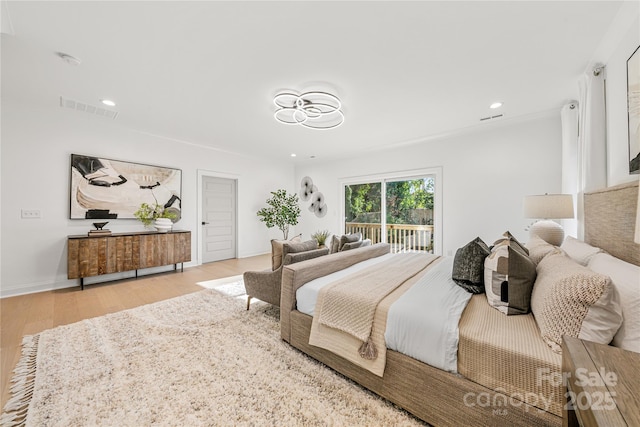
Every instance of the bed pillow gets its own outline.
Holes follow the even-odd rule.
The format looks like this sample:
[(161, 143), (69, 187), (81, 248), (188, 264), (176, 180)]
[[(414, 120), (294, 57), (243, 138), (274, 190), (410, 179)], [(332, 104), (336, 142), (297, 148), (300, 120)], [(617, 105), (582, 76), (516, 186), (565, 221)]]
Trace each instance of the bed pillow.
[(528, 250), (525, 245), (524, 245), (517, 240), (509, 231), (507, 231), (501, 236), (504, 236), (500, 239), (499, 239), (494, 242), (494, 246), (500, 244), (498, 243), (507, 242), (511, 245), (518, 248), (523, 252), (528, 255)]
[(283, 240), (273, 239), (271, 240), (272, 250), (272, 270), (274, 271), (278, 269), (282, 265), (283, 253), (283, 245), (286, 243), (298, 243), (302, 242), (302, 234), (298, 235), (289, 240)]
[(605, 253), (598, 253), (591, 257), (588, 266), (592, 271), (609, 276), (619, 296), (623, 321), (612, 342), (614, 346), (640, 353), (640, 267), (621, 260)]
[(554, 352), (561, 353), (562, 336), (566, 335), (603, 344), (609, 344), (618, 330), (622, 322), (622, 318), (618, 295), (609, 277), (595, 272), (579, 264), (564, 254), (549, 254), (539, 262), (537, 269), (538, 273), (531, 300), (531, 308), (544, 340)]
[(527, 314), (530, 309), (531, 294), (536, 276), (536, 266), (528, 256), (526, 248), (507, 232), (504, 239), (498, 240), (485, 260), (484, 267), (484, 274), (485, 290), (489, 304), (501, 312), (508, 315)]
[(526, 245), (527, 251), (528, 249), (530, 259), (537, 265), (545, 256), (551, 253), (560, 253), (563, 251), (559, 248), (545, 241), (537, 235), (533, 235), (529, 240)]
[(583, 266), (587, 266), (591, 257), (599, 253), (605, 252), (601, 249), (593, 246), (583, 241), (581, 241), (568, 235), (560, 247), (567, 253), (567, 255), (571, 258)]
[(464, 289), (471, 293), (478, 294), (485, 292), (484, 277), (484, 265), (485, 259), (491, 252), (489, 247), (478, 237), (457, 250), (454, 258), (452, 274), (452, 280)]

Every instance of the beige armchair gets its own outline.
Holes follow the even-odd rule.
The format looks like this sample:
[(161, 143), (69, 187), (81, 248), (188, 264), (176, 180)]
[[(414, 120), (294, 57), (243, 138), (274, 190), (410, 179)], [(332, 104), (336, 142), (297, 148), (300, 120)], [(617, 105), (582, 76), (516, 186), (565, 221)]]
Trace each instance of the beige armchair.
[(282, 272), (283, 266), (329, 254), (329, 248), (318, 248), (317, 240), (308, 240), (310, 241), (299, 243), (291, 243), (289, 242), (282, 244), (282, 263), (275, 270), (255, 271), (250, 271), (243, 273), (244, 284), (247, 295), (247, 311), (250, 307), (250, 302), (253, 297), (276, 306), (280, 306), (281, 284)]

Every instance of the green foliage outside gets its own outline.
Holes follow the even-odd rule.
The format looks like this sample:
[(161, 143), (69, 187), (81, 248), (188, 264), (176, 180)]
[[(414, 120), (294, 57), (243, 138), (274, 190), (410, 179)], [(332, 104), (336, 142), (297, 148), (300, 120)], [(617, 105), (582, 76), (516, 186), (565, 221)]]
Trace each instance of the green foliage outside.
[(276, 226), (284, 233), (284, 239), (288, 239), (289, 226), (298, 224), (298, 219), (301, 213), (298, 201), (298, 194), (288, 195), (285, 189), (279, 189), (272, 193), (272, 198), (265, 200), (268, 206), (259, 210), (256, 214), (260, 217), (260, 221), (265, 222), (268, 228)]
[[(386, 182), (386, 223), (391, 224), (412, 224), (419, 225), (432, 224), (432, 214), (434, 203), (434, 180), (430, 178), (419, 179), (391, 182)], [(346, 222), (380, 223), (381, 201), (381, 183), (368, 183), (345, 186), (345, 216)]]
[(428, 178), (426, 179), (420, 179), (404, 181), (390, 182), (386, 184), (386, 204), (387, 202), (386, 220), (388, 224), (410, 224), (423, 225), (432, 223), (432, 214), (434, 203), (434, 183), (433, 179)]

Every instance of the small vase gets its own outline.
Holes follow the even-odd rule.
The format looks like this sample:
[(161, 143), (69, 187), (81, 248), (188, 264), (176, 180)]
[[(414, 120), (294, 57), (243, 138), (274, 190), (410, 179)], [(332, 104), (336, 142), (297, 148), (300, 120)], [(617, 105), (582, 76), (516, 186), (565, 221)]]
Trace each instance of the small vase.
[(162, 232), (165, 233), (171, 230), (172, 226), (172, 222), (171, 219), (167, 218), (157, 218), (154, 223), (154, 226), (158, 232)]

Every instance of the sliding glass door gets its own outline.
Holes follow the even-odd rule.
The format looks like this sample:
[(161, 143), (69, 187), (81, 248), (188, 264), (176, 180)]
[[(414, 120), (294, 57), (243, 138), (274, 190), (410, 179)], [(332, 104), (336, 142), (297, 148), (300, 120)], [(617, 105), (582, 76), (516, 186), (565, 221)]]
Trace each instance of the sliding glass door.
[(436, 253), (437, 239), (436, 240), (438, 217), (436, 208), (439, 198), (437, 191), (438, 173), (426, 174), (405, 177), (399, 176), (381, 177), (377, 179), (344, 184), (344, 233), (361, 232), (364, 239), (371, 239), (372, 243), (387, 242), (391, 245), (392, 252), (423, 252)]

